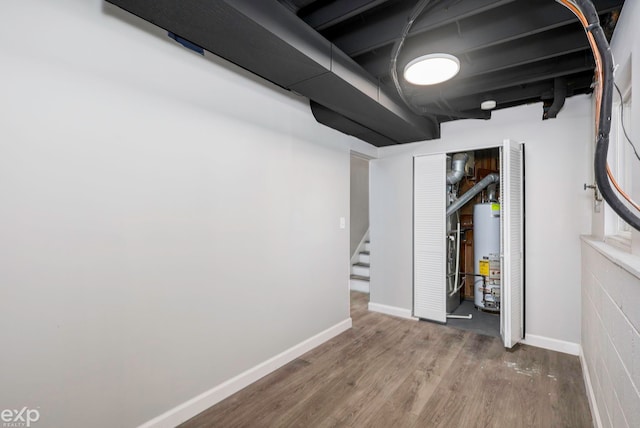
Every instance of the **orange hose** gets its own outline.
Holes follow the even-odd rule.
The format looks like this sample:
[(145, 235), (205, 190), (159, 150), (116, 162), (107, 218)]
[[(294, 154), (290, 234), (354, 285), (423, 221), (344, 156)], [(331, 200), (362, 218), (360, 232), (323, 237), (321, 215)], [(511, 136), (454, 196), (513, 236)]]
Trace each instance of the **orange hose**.
[(612, 183), (620, 194), (636, 209), (640, 211), (640, 205), (633, 201), (630, 196), (625, 193), (614, 178), (612, 173), (608, 164), (607, 165), (607, 173)]

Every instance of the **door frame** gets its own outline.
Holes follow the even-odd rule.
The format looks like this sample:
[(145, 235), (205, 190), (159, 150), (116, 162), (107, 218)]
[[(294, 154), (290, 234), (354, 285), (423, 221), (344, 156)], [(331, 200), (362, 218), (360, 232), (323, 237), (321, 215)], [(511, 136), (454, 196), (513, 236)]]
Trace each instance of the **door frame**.
[[(526, 317), (526, 232), (525, 222), (526, 216), (526, 203), (525, 199), (526, 193), (525, 164), (526, 165), (525, 149), (526, 145), (524, 141), (518, 141), (522, 148), (522, 249), (522, 287), (521, 291), (522, 307), (522, 338), (519, 340), (524, 340), (526, 329), (525, 321)], [(462, 145), (451, 148), (447, 150), (437, 150), (429, 152), (417, 153), (413, 155), (412, 164), (414, 168), (412, 172), (413, 176), (413, 180), (415, 180), (415, 158), (424, 156), (439, 155), (446, 155), (449, 153), (455, 153), (498, 148), (502, 150), (510, 139), (505, 139), (498, 143), (492, 142), (476, 144)], [(412, 218), (412, 258), (413, 272), (412, 291), (412, 313), (414, 312), (415, 302), (415, 218)], [(501, 329), (502, 331), (503, 315), (503, 308), (501, 307), (500, 317)], [(415, 192), (411, 200), (415, 206)], [(443, 284), (443, 293), (446, 293), (446, 284)], [(501, 294), (503, 285), (505, 281), (501, 281)], [(412, 216), (416, 212), (412, 209)], [(501, 224), (501, 236), (503, 232)], [(506, 344), (504, 338), (501, 340)], [(414, 187), (411, 192), (414, 192)]]

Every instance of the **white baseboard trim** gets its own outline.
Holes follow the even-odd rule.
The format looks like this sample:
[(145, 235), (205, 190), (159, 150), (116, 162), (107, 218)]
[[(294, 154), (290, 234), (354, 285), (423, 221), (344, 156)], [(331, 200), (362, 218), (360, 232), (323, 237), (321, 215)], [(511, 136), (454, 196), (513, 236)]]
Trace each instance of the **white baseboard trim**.
[(350, 280), (350, 290), (359, 292), (368, 293), (370, 292), (369, 283), (368, 281), (356, 280), (351, 279), (353, 280)]
[(521, 341), (521, 343), (532, 346), (564, 353), (576, 356), (580, 355), (580, 345), (577, 343), (569, 342), (542, 336), (526, 334), (525, 339)]
[(601, 428), (603, 427), (601, 418), (595, 397), (595, 393), (586, 361), (583, 351), (582, 347), (580, 345), (580, 350), (579, 357), (582, 369), (583, 377), (587, 394), (589, 404), (593, 421), (594, 428)]
[(398, 317), (413, 320), (418, 320), (418, 318), (412, 316), (412, 311), (409, 309), (407, 309), (391, 306), (370, 302), (369, 302), (368, 306), (368, 310)]
[(151, 420), (139, 426), (139, 428), (172, 428), (184, 422), (247, 386), (295, 359), (303, 354), (327, 341), (352, 327), (352, 319), (349, 318), (337, 324), (267, 360), (195, 397), (173, 408)]

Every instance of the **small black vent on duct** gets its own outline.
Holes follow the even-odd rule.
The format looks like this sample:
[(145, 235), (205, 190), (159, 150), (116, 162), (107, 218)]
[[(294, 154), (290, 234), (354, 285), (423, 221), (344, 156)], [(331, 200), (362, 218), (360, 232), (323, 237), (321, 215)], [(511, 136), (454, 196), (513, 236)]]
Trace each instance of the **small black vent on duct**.
[(204, 55), (204, 49), (196, 44), (193, 43), (171, 32), (168, 32), (168, 36), (185, 47), (201, 55)]

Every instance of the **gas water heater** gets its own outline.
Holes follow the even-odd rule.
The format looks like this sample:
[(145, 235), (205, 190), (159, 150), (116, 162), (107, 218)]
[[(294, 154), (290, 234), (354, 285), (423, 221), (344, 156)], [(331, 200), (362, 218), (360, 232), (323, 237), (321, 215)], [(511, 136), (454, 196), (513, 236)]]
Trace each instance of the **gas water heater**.
[(500, 205), (494, 202), (477, 204), (474, 207), (473, 225), (474, 243), (474, 264), (475, 268), (474, 285), (474, 302), (476, 307), (488, 311), (500, 312)]

